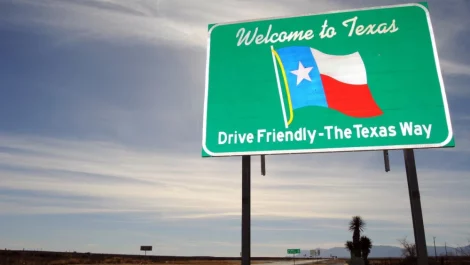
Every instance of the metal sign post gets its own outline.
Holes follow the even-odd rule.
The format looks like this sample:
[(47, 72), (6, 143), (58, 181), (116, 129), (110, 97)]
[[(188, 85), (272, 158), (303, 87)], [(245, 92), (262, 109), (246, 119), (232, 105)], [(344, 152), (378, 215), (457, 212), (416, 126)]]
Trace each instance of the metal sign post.
[(266, 168), (265, 159), (265, 155), (261, 155), (261, 175), (264, 176), (266, 175)]
[(385, 172), (389, 172), (390, 171), (390, 167), (389, 156), (388, 150), (384, 150), (383, 152), (384, 158)]
[(423, 218), (420, 197), (419, 187), (418, 183), (416, 166), (414, 154), (414, 149), (403, 149), (407, 179), (409, 192), (414, 234), (417, 254), (418, 260), (418, 265), (428, 265), (428, 255), (427, 251), (425, 235)]
[(250, 265), (251, 253), (251, 156), (242, 156), (242, 252), (241, 265)]

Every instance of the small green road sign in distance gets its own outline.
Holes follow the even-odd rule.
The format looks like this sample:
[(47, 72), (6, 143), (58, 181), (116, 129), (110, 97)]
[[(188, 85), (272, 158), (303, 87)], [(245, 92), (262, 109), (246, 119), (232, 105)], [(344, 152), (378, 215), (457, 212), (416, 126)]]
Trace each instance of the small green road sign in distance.
[(287, 254), (300, 254), (300, 249), (287, 249)]
[(206, 81), (203, 126), (202, 156), (220, 156), (328, 152), (450, 147), (455, 147), (448, 105), (427, 3), (412, 3), (319, 14), (210, 25), (207, 52)]

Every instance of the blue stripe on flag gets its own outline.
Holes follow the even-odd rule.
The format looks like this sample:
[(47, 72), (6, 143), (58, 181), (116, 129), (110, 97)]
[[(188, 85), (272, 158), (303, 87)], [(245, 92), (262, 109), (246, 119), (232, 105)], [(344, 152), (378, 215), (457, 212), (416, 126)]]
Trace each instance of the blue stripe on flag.
[[(310, 47), (304, 46), (293, 46), (289, 47), (286, 47), (276, 50), (282, 62), (286, 74), (287, 82), (289, 87), (292, 104), (292, 108), (295, 109), (307, 106), (315, 106), (328, 107), (325, 94), (318, 67), (311, 51)], [(303, 79), (297, 86), (297, 76), (291, 72), (299, 69), (299, 63), (300, 61), (304, 68), (313, 67), (308, 74), (311, 80)]]

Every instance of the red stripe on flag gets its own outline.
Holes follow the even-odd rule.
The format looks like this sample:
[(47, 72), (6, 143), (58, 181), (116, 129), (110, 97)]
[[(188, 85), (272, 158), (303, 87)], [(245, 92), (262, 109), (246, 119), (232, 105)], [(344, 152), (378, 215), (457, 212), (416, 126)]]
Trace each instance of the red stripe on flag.
[(325, 75), (321, 75), (321, 77), (327, 102), (329, 108), (334, 109), (346, 115), (361, 118), (372, 117), (381, 115), (383, 112), (376, 103), (367, 84), (359, 85), (347, 84)]

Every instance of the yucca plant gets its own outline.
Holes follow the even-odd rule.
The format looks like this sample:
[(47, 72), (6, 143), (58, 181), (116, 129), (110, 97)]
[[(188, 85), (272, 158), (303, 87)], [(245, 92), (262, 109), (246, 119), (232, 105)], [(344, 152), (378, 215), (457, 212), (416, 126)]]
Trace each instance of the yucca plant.
[(366, 224), (363, 219), (359, 216), (353, 216), (349, 223), (349, 231), (352, 231), (353, 233), (352, 241), (353, 245), (353, 252), (355, 257), (361, 257), (360, 238), (360, 233), (363, 232), (364, 228), (365, 228)]

